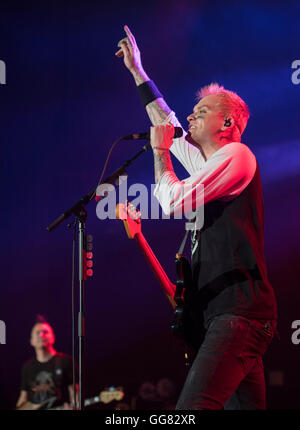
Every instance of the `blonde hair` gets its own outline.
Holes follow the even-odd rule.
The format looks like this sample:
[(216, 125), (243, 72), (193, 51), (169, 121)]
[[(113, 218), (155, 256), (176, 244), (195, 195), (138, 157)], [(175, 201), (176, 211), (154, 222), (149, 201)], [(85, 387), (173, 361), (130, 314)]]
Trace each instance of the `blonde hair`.
[(228, 130), (232, 136), (225, 136), (230, 138), (234, 141), (241, 141), (241, 136), (245, 129), (250, 116), (249, 109), (247, 105), (235, 92), (228, 90), (221, 86), (217, 83), (212, 83), (200, 89), (197, 93), (197, 97), (198, 101), (204, 97), (215, 94), (221, 97), (221, 111), (226, 115), (231, 115), (234, 121), (234, 127)]

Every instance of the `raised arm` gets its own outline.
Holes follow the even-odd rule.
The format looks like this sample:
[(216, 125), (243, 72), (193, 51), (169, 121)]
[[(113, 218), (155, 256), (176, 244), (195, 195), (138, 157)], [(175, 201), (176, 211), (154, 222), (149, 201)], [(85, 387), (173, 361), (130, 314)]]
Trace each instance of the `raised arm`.
[[(160, 93), (143, 68), (141, 60), (141, 55), (135, 39), (129, 28), (125, 26), (126, 37), (119, 41), (118, 46), (120, 49), (114, 54), (118, 57), (123, 57), (125, 65), (134, 78), (139, 94), (148, 114), (150, 120), (153, 126), (164, 125), (169, 122), (175, 126), (182, 127), (175, 114), (169, 107)], [(201, 152), (188, 142), (185, 137), (186, 133), (184, 130), (183, 137), (174, 139), (170, 149), (171, 151), (186, 169), (189, 174), (195, 173), (203, 166), (204, 162)]]
[[(150, 81), (149, 77), (144, 70), (142, 64), (140, 51), (138, 47), (134, 36), (131, 32), (127, 25), (123, 27), (127, 36), (118, 42), (118, 46), (120, 49), (114, 54), (118, 57), (123, 57), (125, 65), (132, 74), (134, 79), (137, 86), (139, 86), (144, 83)], [(171, 110), (163, 98), (164, 97), (160, 97), (147, 104), (146, 109), (151, 122), (155, 126), (161, 124), (168, 116), (171, 112)]]

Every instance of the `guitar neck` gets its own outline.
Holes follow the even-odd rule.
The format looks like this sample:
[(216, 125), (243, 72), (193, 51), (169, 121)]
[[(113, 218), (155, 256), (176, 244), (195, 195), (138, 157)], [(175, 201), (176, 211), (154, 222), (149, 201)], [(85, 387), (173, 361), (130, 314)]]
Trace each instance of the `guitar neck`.
[(163, 290), (172, 306), (175, 309), (176, 305), (174, 298), (176, 288), (174, 284), (172, 284), (159, 262), (148, 243), (141, 232), (135, 235), (134, 237), (153, 272), (163, 289)]

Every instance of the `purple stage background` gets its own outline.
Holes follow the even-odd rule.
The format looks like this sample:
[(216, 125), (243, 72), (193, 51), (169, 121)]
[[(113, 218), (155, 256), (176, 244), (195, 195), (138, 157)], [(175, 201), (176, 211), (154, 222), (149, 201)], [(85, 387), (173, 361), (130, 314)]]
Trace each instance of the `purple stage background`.
[[(200, 87), (215, 81), (240, 94), (249, 105), (251, 117), (243, 139), (257, 157), (262, 175), (265, 203), (265, 249), (269, 273), (278, 300), (280, 340), (275, 339), (265, 357), (269, 409), (299, 409), (300, 374), (299, 370), (300, 346), (292, 343), (292, 321), (300, 320), (299, 279), (299, 198), (300, 162), (299, 107), (300, 84), (292, 83), (292, 63), (300, 58), (300, 3), (289, 1), (245, 1), (241, 2), (195, 1), (136, 2), (60, 1), (27, 2), (7, 1), (0, 5), (1, 60), (6, 63), (6, 84), (1, 86), (1, 123), (2, 223), (0, 320), (6, 323), (6, 345), (1, 345), (0, 390), (0, 409), (13, 409), (19, 393), (21, 365), (34, 354), (29, 344), (29, 336), (36, 314), (44, 314), (56, 331), (56, 349), (71, 354), (71, 277), (72, 233), (66, 222), (50, 233), (45, 230), (51, 222), (97, 184), (109, 149), (116, 138), (130, 133), (148, 131), (150, 122), (139, 100), (133, 79), (121, 60), (115, 57), (118, 42), (124, 35), (123, 26), (127, 24), (137, 39), (145, 69), (158, 86), (184, 127), (195, 103), (195, 94)], [(94, 277), (86, 282), (86, 396), (93, 396), (108, 385), (123, 385), (127, 404), (136, 397), (137, 407), (154, 408), (162, 403), (143, 400), (138, 394), (142, 384), (147, 381), (154, 385), (164, 377), (174, 384), (173, 401), (177, 395), (185, 376), (182, 351), (170, 332), (172, 310), (134, 241), (128, 241), (122, 222), (115, 220), (100, 221), (96, 215), (96, 205), (93, 201), (88, 207), (87, 232), (94, 237)], [(175, 220), (143, 220), (143, 232), (169, 276), (175, 281), (174, 257), (183, 237), (183, 223)], [(149, 152), (142, 155), (128, 170), (128, 184), (143, 183), (149, 188), (154, 181), (153, 155)], [(123, 142), (114, 150), (107, 172), (111, 173), (140, 149), (144, 142)], [(174, 158), (174, 167), (179, 179), (188, 175)]]

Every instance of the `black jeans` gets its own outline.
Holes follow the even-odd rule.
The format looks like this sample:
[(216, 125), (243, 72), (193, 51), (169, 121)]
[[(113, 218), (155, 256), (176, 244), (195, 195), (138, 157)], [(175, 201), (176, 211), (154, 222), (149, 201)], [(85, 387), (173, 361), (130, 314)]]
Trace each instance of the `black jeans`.
[(176, 406), (176, 410), (185, 410), (226, 409), (230, 410), (237, 409), (265, 409), (266, 405), (265, 394), (265, 382), (262, 356), (270, 343), (276, 329), (276, 320), (250, 320), (240, 316), (229, 314), (223, 314), (212, 319), (208, 327), (204, 341), (198, 351), (188, 375)]

